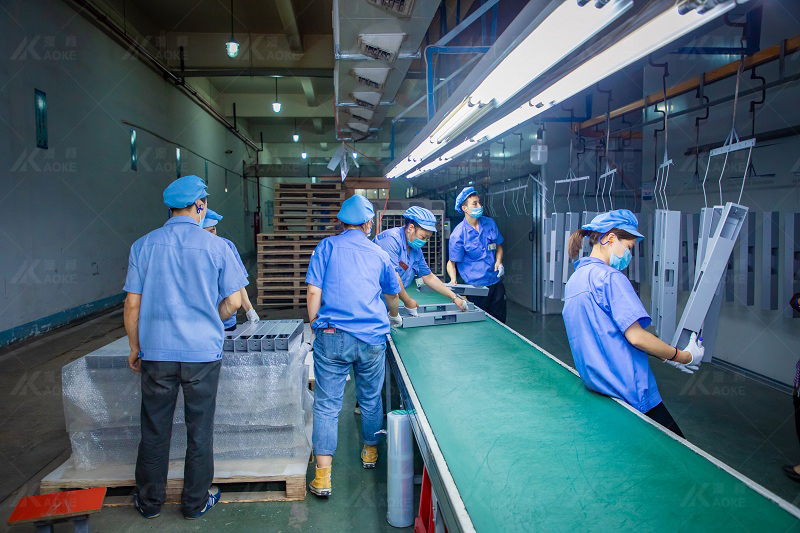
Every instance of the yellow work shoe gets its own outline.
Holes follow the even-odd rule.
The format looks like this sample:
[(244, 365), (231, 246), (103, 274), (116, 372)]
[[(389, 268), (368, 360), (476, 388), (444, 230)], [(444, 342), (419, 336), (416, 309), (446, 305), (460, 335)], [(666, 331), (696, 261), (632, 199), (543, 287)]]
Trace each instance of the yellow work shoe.
[(364, 445), (362, 449), (361, 455), (362, 463), (363, 468), (368, 469), (375, 468), (376, 463), (378, 459), (378, 455), (377, 446), (371, 445)]
[(321, 497), (326, 497), (330, 496), (332, 492), (331, 477), (331, 467), (323, 468), (316, 467), (316, 477), (309, 485), (309, 489), (314, 494)]

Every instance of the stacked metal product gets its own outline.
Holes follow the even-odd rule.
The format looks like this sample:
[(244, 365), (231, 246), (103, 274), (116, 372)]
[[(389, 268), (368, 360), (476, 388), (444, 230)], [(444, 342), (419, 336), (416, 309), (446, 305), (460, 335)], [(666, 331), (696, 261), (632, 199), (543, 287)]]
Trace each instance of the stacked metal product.
[[(277, 320), (241, 325), (234, 331), (226, 333), (216, 408), (214, 439), (214, 455), (216, 460), (308, 457), (311, 449), (309, 433), (313, 401), (308, 385), (308, 368), (303, 364), (310, 347), (304, 341), (302, 320)], [(79, 469), (95, 469), (106, 465), (135, 463), (140, 435), (140, 377), (128, 369), (128, 338), (124, 337), (65, 366), (62, 371), (63, 399), (67, 429), (71, 441), (74, 466)], [(183, 460), (186, 448), (186, 432), (182, 394), (179, 393), (173, 424), (170, 460)]]

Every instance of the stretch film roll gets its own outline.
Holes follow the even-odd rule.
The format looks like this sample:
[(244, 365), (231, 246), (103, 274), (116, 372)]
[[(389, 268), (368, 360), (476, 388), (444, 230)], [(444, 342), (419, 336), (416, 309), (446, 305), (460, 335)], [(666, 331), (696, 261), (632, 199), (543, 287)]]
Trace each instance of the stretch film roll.
[(389, 413), (387, 417), (388, 451), (388, 466), (387, 519), (390, 525), (397, 527), (408, 527), (414, 524), (413, 445), (412, 431), (407, 411), (397, 410)]

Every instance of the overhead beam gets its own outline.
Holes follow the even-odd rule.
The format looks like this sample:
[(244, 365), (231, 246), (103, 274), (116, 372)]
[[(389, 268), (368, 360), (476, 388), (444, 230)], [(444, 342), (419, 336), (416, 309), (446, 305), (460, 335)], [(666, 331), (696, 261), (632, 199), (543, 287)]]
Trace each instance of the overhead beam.
[(317, 68), (270, 67), (240, 68), (232, 67), (234, 68), (200, 68), (188, 69), (181, 73), (184, 77), (236, 77), (241, 76), (252, 77), (256, 76), (277, 77), (294, 77), (317, 78), (333, 78), (333, 69)]
[(309, 107), (317, 107), (317, 101), (315, 92), (311, 78), (300, 78), (301, 85)]
[[(668, 88), (666, 94), (668, 99), (696, 90), (701, 87), (736, 75), (741, 61), (735, 61)], [(778, 44), (760, 51), (744, 58), (743, 70), (748, 70), (765, 63), (781, 58), (783, 46), (783, 59), (789, 54), (800, 50), (800, 36), (795, 36)], [(611, 119), (617, 118), (629, 113), (640, 111), (648, 107), (664, 101), (664, 91), (660, 91), (612, 111), (609, 115)], [(605, 123), (606, 115), (600, 115), (580, 124), (581, 130)]]
[(292, 52), (301, 54), (304, 52), (297, 22), (297, 17), (292, 0), (276, 0), (276, 4), (284, 29), (289, 46)]

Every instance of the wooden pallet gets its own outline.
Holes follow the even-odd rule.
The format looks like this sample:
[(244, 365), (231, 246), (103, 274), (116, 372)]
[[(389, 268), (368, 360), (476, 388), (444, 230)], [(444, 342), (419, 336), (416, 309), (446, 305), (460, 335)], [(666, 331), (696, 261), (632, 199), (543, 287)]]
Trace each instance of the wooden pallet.
[(256, 282), (257, 289), (268, 289), (281, 287), (282, 288), (301, 288), (306, 291), (305, 276), (277, 276), (277, 275), (262, 279), (257, 279)]
[[(221, 488), (221, 503), (265, 502), (272, 501), (300, 501), (305, 499), (307, 459), (303, 457), (290, 460), (261, 459), (215, 460), (215, 475), (213, 483)], [(47, 494), (70, 490), (97, 487), (108, 487), (109, 491), (104, 502), (104, 506), (131, 505), (135, 485), (133, 465), (108, 465), (95, 470), (76, 470), (71, 458), (40, 481), (40, 493)], [(183, 461), (172, 461), (170, 465), (166, 491), (166, 503), (179, 503), (183, 486)]]
[(274, 194), (274, 199), (276, 206), (279, 202), (301, 200), (310, 200), (319, 203), (330, 203), (328, 202), (340, 203), (344, 201), (346, 197), (346, 191), (282, 191), (276, 190)]
[(276, 191), (297, 190), (311, 190), (315, 191), (332, 190), (337, 190), (344, 191), (345, 189), (342, 183), (338, 182), (332, 183), (282, 183), (276, 184), (275, 189)]
[(319, 241), (326, 237), (336, 235), (339, 233), (338, 229), (330, 229), (332, 230), (327, 230), (311, 232), (299, 231), (274, 231), (271, 233), (266, 233), (258, 234), (258, 242), (261, 243), (278, 242), (295, 241)]
[(266, 253), (297, 252), (305, 252), (312, 253), (320, 242), (313, 240), (300, 241), (298, 240), (284, 241), (274, 240), (272, 241), (262, 241), (257, 244), (257, 251), (259, 254)]
[(301, 287), (283, 288), (269, 285), (266, 287), (257, 289), (257, 296), (267, 298), (278, 298), (282, 297), (291, 298), (300, 298), (298, 297), (306, 298), (307, 290), (305, 286)]

